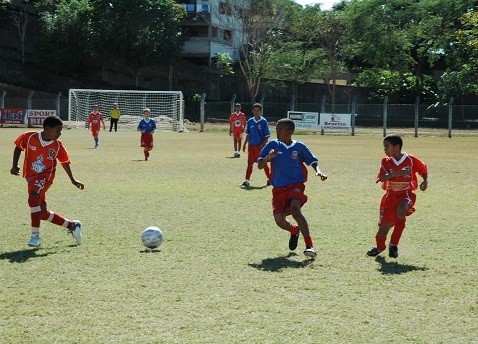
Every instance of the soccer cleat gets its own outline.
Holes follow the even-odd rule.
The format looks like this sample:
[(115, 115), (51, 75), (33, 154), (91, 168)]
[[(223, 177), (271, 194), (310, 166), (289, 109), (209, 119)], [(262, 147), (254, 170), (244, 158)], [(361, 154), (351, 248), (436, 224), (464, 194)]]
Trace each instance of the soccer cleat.
[(289, 249), (290, 251), (294, 251), (297, 248), (298, 244), (298, 240), (300, 233), (300, 231), (298, 231), (296, 235), (291, 234), (290, 236), (289, 243)]
[(381, 251), (375, 246), (373, 247), (369, 250), (366, 253), (367, 256), (372, 256), (370, 257), (376, 256), (382, 252), (383, 251)]
[(33, 247), (39, 247), (41, 244), (41, 239), (39, 234), (37, 233), (33, 233), (28, 241), (28, 246)]
[(81, 245), (83, 237), (82, 238), (81, 227), (81, 222), (75, 219), (73, 227), (69, 230), (68, 231), (67, 233), (72, 235), (76, 241), (77, 245)]
[(249, 187), (250, 186), (250, 182), (248, 181), (244, 181), (242, 184), (242, 186), (247, 187)]
[(395, 245), (389, 245), (389, 257), (392, 258), (397, 258), (398, 256), (398, 247)]
[(269, 179), (268, 181), (267, 179), (266, 186), (268, 186), (272, 185)]
[(315, 258), (317, 255), (317, 254), (316, 250), (312, 247), (305, 249), (304, 251), (304, 255), (307, 257), (311, 258)]

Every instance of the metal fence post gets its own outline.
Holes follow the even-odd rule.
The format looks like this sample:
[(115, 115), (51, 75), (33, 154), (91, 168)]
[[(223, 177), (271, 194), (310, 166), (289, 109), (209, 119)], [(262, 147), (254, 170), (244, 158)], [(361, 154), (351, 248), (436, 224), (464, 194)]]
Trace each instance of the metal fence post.
[(32, 100), (34, 92), (35, 91), (30, 91), (30, 92), (27, 99), (27, 108), (29, 111), (32, 107)]
[(415, 126), (415, 137), (418, 137), (418, 127), (419, 111), (419, 107), (420, 97), (418, 96), (416, 97), (415, 108), (415, 120), (414, 124)]
[(60, 99), (61, 99), (62, 92), (60, 92), (62, 91), (58, 92), (56, 99), (56, 115), (61, 118), (61, 103)]
[(387, 128), (388, 107), (388, 96), (386, 96), (384, 97), (383, 110), (383, 137), (385, 137), (386, 136)]
[(204, 131), (205, 113), (205, 105), (206, 93), (204, 93), (201, 95), (200, 106), (200, 132), (202, 132)]
[(233, 113), (235, 109), (236, 95), (237, 94), (233, 94), (233, 96), (231, 100), (231, 109), (230, 113)]
[(355, 122), (356, 110), (356, 106), (357, 96), (354, 95), (353, 98), (351, 108), (351, 117), (352, 115), (351, 121), (352, 127), (352, 131), (351, 135), (354, 136), (355, 134)]
[[(322, 98), (321, 102), (321, 106), (319, 114), (319, 123), (320, 121), (320, 114), (325, 113), (325, 107), (326, 97), (325, 94)], [(322, 126), (321, 131), (321, 135), (324, 135), (324, 129)]]
[(295, 95), (292, 95), (290, 109), (290, 111), (295, 111), (296, 99)]
[[(4, 109), (4, 101), (6, 93), (5, 89), (1, 94), (0, 97), (0, 109)], [(3, 127), (3, 116), (0, 112), (0, 127)]]
[(451, 131), (452, 133), (452, 124), (453, 106), (454, 99), (452, 96), (449, 101), (448, 110), (448, 137), (451, 138), (452, 136)]

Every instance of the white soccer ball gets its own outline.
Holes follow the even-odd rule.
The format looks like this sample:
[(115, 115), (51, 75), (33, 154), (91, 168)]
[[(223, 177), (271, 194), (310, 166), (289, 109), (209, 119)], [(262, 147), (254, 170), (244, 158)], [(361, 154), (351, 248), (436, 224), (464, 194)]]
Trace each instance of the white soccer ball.
[(162, 231), (157, 227), (152, 226), (148, 227), (142, 232), (141, 237), (142, 242), (144, 246), (150, 249), (154, 249), (158, 247), (162, 244), (164, 237), (164, 235)]

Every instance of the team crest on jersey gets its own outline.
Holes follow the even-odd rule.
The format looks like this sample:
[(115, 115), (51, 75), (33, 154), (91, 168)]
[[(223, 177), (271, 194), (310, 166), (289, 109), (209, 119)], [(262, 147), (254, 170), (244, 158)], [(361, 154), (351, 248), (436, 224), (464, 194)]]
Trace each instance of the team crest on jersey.
[(41, 155), (40, 154), (34, 162), (33, 162), (31, 166), (33, 171), (37, 173), (39, 173), (43, 172), (46, 168), (45, 164), (43, 162), (43, 156)]
[(56, 152), (54, 149), (49, 149), (48, 158), (48, 160), (54, 161), (55, 160)]
[(36, 149), (36, 147), (31, 145), (29, 145), (29, 149), (32, 151), (35, 151)]
[(291, 156), (292, 159), (297, 160), (299, 157), (299, 155), (297, 151), (292, 151)]
[(236, 127), (240, 127), (241, 125), (241, 121), (240, 120), (236, 120), (234, 123), (234, 124)]

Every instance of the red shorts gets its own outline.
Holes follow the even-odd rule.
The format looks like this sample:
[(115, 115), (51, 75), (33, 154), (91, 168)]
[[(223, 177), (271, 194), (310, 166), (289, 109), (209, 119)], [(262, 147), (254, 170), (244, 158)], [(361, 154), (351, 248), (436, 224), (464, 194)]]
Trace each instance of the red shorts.
[(398, 192), (400, 193), (392, 192), (388, 192), (382, 197), (380, 205), (379, 225), (385, 223), (395, 223), (397, 219), (397, 207), (401, 202), (406, 202), (408, 206), (406, 216), (409, 216), (415, 212), (414, 206), (416, 199), (416, 194), (410, 191)]
[(296, 183), (288, 186), (282, 187), (275, 187), (271, 190), (273, 195), (272, 200), (273, 214), (284, 213), (287, 215), (291, 215), (290, 207), (290, 203), (292, 199), (298, 199), (302, 207), (307, 201), (308, 197), (304, 194), (305, 188), (305, 183)]
[(91, 129), (92, 135), (93, 137), (97, 137), (100, 131), (100, 127), (98, 126), (91, 126), (90, 129)]
[(242, 130), (240, 131), (233, 131), (232, 134), (234, 140), (242, 140), (243, 136), (243, 134)]
[(259, 157), (259, 155), (262, 149), (262, 146), (260, 145), (250, 145), (249, 143), (248, 148), (248, 163), (257, 163), (257, 161)]
[(36, 192), (39, 195), (38, 200), (39, 200), (39, 204), (37, 204), (38, 207), (41, 203), (46, 202), (46, 194), (47, 190), (51, 187), (52, 183), (52, 182), (48, 181), (45, 179), (35, 179), (33, 180), (27, 181), (28, 183), (28, 192), (29, 196), (32, 192)]
[(141, 145), (139, 146), (146, 148), (153, 148), (153, 135), (148, 133), (141, 133)]

